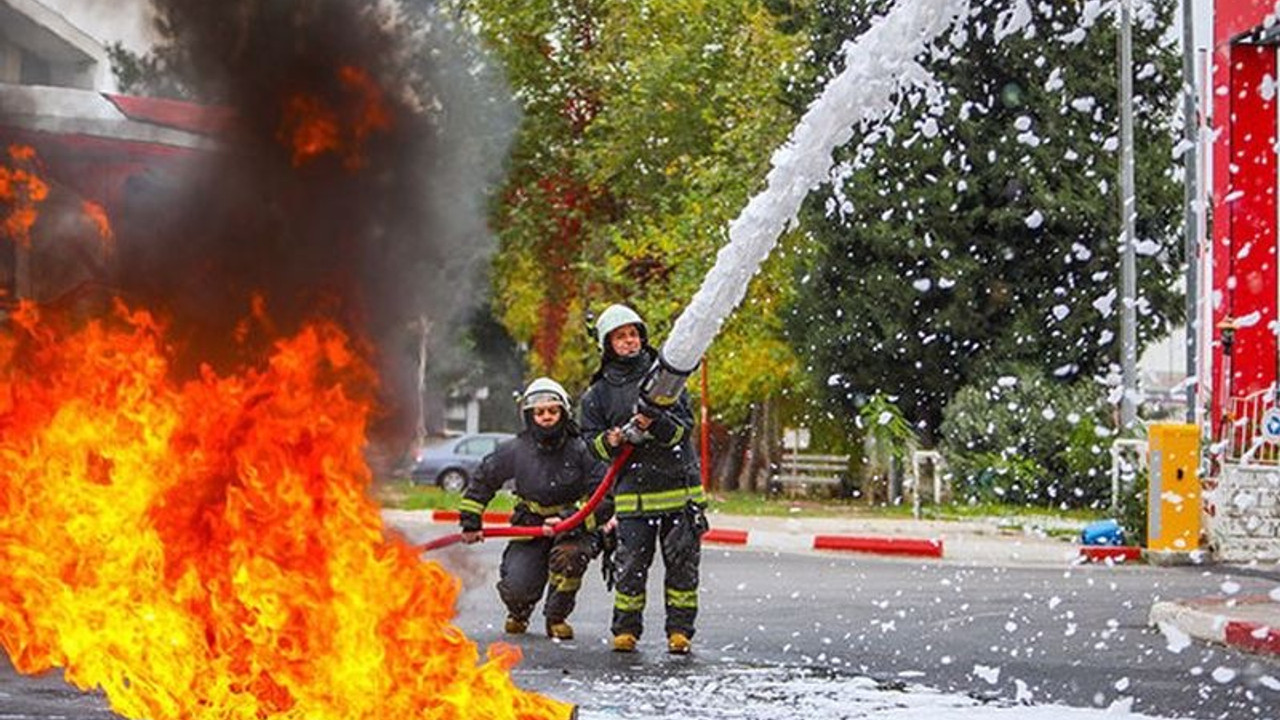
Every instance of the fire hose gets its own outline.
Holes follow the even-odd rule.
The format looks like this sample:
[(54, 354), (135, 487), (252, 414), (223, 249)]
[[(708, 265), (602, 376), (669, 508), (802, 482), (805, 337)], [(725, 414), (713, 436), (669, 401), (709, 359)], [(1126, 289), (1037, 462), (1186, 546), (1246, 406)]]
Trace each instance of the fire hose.
[[(557, 535), (575, 529), (591, 514), (608, 493), (619, 472), (630, 456), (634, 448), (632, 444), (624, 444), (600, 483), (584, 505), (568, 518), (563, 519), (551, 526), (493, 526), (481, 528), (483, 537), (541, 537)], [(425, 552), (456, 544), (462, 540), (462, 533), (452, 533), (420, 545), (419, 549)]]

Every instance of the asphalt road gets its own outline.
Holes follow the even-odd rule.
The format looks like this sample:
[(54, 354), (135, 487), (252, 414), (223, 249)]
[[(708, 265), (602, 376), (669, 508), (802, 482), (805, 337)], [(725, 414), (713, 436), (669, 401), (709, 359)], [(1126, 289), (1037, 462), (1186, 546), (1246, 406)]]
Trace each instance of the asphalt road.
[[(1002, 702), (1128, 708), (1135, 712), (1166, 717), (1223, 718), (1280, 718), (1280, 660), (1164, 635), (1146, 624), (1150, 605), (1159, 599), (1268, 592), (1280, 585), (1280, 578), (1225, 569), (1091, 566), (987, 568), (877, 557), (710, 549), (705, 553), (701, 618), (692, 658), (671, 658), (664, 653), (661, 610), (651, 601), (645, 617), (650, 627), (636, 656), (612, 654), (607, 630), (610, 601), (597, 577), (590, 577), (573, 620), (579, 637), (570, 643), (557, 643), (535, 634), (514, 639), (526, 654), (517, 676), (525, 687), (590, 706), (579, 689), (607, 674), (615, 685), (663, 686), (663, 680), (765, 667), (843, 676), (867, 676), (883, 687), (921, 686)], [(491, 581), (472, 571), (470, 588), (461, 601), (458, 623), (479, 643), (512, 639), (501, 635), (502, 611)], [(488, 547), (467, 560), (469, 568), (496, 566), (498, 547)], [(655, 577), (651, 577), (650, 598), (662, 597)], [(651, 701), (662, 703), (662, 694), (656, 690)]]
[[(513, 639), (501, 634), (502, 610), (493, 587), (501, 542), (445, 549), (436, 556), (463, 576), (468, 588), (460, 600), (457, 623), (482, 646), (496, 640), (513, 641), (526, 655), (515, 676), (521, 686), (582, 705), (584, 717), (792, 717), (796, 705), (840, 688), (856, 687), (893, 693), (886, 707), (901, 707), (901, 700), (937, 690), (983, 701), (982, 707), (1050, 705), (1119, 709), (1168, 718), (1280, 718), (1280, 660), (1168, 637), (1145, 624), (1150, 603), (1165, 598), (1268, 592), (1280, 585), (1280, 578), (1241, 574), (1228, 569), (1081, 566), (989, 568), (942, 562), (810, 553), (783, 554), (754, 550), (707, 549), (704, 558), (702, 612), (692, 657), (671, 657), (664, 652), (660, 608), (651, 603), (646, 616), (651, 627), (633, 656), (610, 652), (608, 622), (611, 602), (593, 566), (573, 619), (578, 638), (562, 644), (533, 633)], [(8, 719), (108, 720), (103, 699), (71, 690), (53, 676), (22, 678), (0, 661), (0, 717)], [(818, 710), (809, 719), (878, 716)], [(831, 707), (847, 707), (850, 700), (832, 695)], [(748, 701), (764, 713), (743, 712), (738, 705)], [(662, 597), (655, 574), (649, 597)], [(696, 692), (698, 709), (681, 710)], [(962, 717), (989, 716), (961, 709)]]

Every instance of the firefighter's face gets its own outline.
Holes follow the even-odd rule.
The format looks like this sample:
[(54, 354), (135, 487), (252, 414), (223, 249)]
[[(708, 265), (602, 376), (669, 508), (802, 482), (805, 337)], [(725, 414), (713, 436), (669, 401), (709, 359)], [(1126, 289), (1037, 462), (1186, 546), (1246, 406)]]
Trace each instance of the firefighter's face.
[(611, 348), (615, 354), (621, 357), (631, 357), (640, 351), (641, 345), (641, 336), (638, 326), (634, 324), (628, 324), (613, 330), (608, 337)]
[(554, 401), (535, 404), (531, 409), (534, 422), (541, 427), (548, 428), (553, 426), (560, 420), (562, 413), (562, 406)]

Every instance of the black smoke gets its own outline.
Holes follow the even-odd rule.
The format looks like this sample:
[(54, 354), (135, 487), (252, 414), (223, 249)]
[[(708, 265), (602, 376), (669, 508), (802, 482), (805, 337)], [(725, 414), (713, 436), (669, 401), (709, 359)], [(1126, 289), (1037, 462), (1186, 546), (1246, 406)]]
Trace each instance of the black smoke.
[[(484, 221), (486, 191), (494, 185), (515, 123), (513, 107), (473, 37), (429, 4), (398, 6), (364, 0), (153, 0), (160, 44), (153, 54), (196, 100), (228, 108), (235, 119), (220, 138), (219, 150), (180, 170), (136, 174), (126, 187), (127, 208), (120, 214), (118, 272), (112, 282), (126, 300), (165, 312), (189, 371), (202, 363), (233, 365), (260, 338), (289, 333), (316, 316), (334, 318), (371, 349), (382, 380), (382, 411), (376, 429), (386, 439), (407, 439), (417, 411), (417, 323), (425, 317), (432, 326), (432, 353), (439, 358), (454, 344), (448, 330), (479, 301), (476, 285), (493, 245)], [(298, 161), (289, 136), (288, 101), (299, 96), (334, 113), (344, 147)], [(368, 102), (368, 92), (352, 85), (353, 72), (377, 87), (387, 122), (358, 139), (350, 128)], [(272, 325), (237, 334), (256, 296), (263, 300)]]

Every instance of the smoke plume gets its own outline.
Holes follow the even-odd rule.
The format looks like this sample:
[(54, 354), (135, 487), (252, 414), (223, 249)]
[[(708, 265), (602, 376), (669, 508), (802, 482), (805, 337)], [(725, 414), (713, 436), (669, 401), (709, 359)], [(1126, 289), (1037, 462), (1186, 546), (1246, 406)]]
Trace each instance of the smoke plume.
[[(120, 213), (118, 275), (112, 280), (126, 300), (167, 312), (188, 366), (234, 362), (247, 344), (292, 330), (317, 314), (335, 318), (371, 347), (382, 377), (385, 410), (377, 429), (386, 438), (406, 439), (416, 410), (416, 322), (430, 319), (434, 346), (448, 346), (451, 321), (475, 304), (475, 281), (494, 245), (484, 224), (485, 190), (495, 181), (516, 120), (512, 105), (470, 36), (430, 4), (405, 6), (362, 0), (153, 0), (160, 43), (155, 54), (200, 100), (231, 109), (235, 119), (219, 153), (179, 173), (131, 177), (125, 211)], [(255, 303), (266, 311), (245, 325)]]

